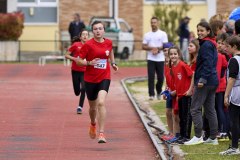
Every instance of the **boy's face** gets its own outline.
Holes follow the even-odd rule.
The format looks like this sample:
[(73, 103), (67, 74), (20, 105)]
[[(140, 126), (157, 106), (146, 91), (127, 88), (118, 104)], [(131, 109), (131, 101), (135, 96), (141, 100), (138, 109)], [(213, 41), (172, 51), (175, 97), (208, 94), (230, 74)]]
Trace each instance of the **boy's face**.
[(165, 57), (168, 57), (168, 52), (169, 48), (164, 48), (163, 50)]
[(224, 43), (222, 40), (218, 40), (217, 43), (217, 50), (220, 52), (225, 52), (227, 48), (226, 47), (225, 41)]
[(236, 51), (234, 46), (227, 45), (227, 52), (230, 54), (234, 54)]

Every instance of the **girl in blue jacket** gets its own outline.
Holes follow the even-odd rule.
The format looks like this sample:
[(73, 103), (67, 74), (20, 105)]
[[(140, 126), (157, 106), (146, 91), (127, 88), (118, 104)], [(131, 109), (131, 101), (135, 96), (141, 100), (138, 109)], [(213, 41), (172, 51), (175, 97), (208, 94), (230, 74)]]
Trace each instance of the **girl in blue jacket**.
[[(208, 22), (200, 22), (197, 26), (197, 31), (198, 37), (200, 44), (200, 48), (198, 52), (195, 75), (194, 76), (194, 92), (192, 98), (192, 102), (190, 110), (192, 118), (194, 125), (195, 136), (189, 141), (183, 144), (189, 145), (193, 145), (203, 143), (217, 145), (218, 141), (216, 137), (218, 132), (218, 125), (216, 112), (215, 107), (215, 94), (218, 84), (218, 80), (216, 68), (218, 55), (216, 47), (216, 41), (213, 33)], [(202, 111), (202, 106), (204, 107), (204, 111), (209, 123), (210, 131), (210, 136), (207, 140), (203, 142), (202, 130), (203, 126)]]

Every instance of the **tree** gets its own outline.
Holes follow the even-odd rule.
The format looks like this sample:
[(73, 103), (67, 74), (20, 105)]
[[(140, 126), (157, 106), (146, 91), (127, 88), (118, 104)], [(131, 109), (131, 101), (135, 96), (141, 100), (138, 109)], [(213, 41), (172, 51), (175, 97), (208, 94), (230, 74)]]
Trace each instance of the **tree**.
[(157, 0), (156, 4), (154, 4), (154, 16), (158, 17), (160, 21), (160, 29), (165, 31), (168, 35), (168, 38), (170, 42), (172, 42), (176, 43), (178, 40), (178, 35), (177, 33), (179, 24), (184, 16), (186, 16), (187, 12), (191, 9), (191, 6), (185, 1), (187, 0), (182, 0), (182, 3), (178, 5), (164, 4), (163, 4), (159, 2), (161, 1)]
[(23, 28), (24, 28), (24, 16), (22, 12), (15, 12), (13, 13), (0, 13), (0, 18), (1, 16), (0, 23), (0, 41), (12, 40), (15, 41), (21, 36)]

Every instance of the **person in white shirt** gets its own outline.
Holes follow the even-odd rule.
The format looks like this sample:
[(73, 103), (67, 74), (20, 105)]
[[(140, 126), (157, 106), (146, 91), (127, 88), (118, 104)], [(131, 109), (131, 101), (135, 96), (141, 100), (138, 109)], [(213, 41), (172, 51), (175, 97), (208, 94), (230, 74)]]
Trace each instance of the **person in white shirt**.
[(149, 32), (144, 35), (144, 38), (142, 44), (142, 49), (147, 51), (147, 59), (148, 79), (148, 87), (149, 99), (152, 100), (154, 99), (155, 95), (154, 87), (155, 83), (154, 78), (155, 80), (155, 72), (157, 75), (157, 81), (156, 86), (157, 98), (161, 100), (162, 84), (163, 86), (164, 76), (164, 63), (165, 59), (163, 51), (163, 44), (168, 42), (168, 38), (167, 33), (159, 29), (159, 19), (156, 17), (152, 17), (151, 20), (151, 25), (152, 31)]

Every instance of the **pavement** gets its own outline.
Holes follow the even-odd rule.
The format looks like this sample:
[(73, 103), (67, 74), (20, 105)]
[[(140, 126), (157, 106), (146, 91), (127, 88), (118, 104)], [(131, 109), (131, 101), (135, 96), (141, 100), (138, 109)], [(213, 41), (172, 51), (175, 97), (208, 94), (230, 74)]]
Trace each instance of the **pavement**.
[(1, 128), (0, 135), (0, 159), (3, 160), (95, 160), (157, 160), (156, 151), (148, 135), (145, 130), (141, 121), (130, 101), (122, 88), (120, 80), (126, 77), (139, 76), (146, 76), (146, 68), (121, 68), (118, 72), (112, 73), (112, 80), (106, 104), (107, 110), (106, 130), (106, 135), (108, 142), (105, 144), (98, 144), (96, 140), (90, 139), (88, 133), (89, 122), (88, 109), (89, 107), (86, 99), (82, 115), (76, 115), (76, 109), (78, 102), (78, 97), (74, 96), (72, 85), (70, 67), (66, 67), (61, 64), (47, 64), (41, 67), (36, 64), (0, 64), (0, 124)]

